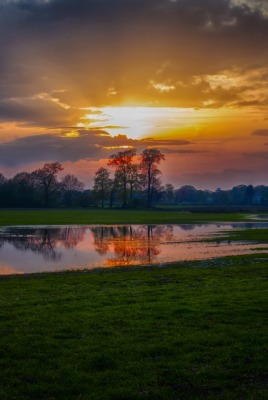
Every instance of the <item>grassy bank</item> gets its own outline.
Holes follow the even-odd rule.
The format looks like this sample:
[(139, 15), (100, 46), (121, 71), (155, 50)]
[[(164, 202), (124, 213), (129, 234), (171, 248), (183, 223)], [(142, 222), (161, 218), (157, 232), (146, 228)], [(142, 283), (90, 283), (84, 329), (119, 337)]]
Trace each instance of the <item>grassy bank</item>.
[(244, 229), (228, 231), (222, 236), (219, 236), (206, 239), (203, 241), (214, 242), (219, 242), (224, 241), (235, 242), (239, 241), (240, 242), (252, 242), (252, 246), (255, 243), (261, 243), (265, 244), (266, 242), (268, 245), (268, 229), (266, 228), (252, 228), (250, 229)]
[[(211, 262), (191, 263), (161, 268), (142, 268), (55, 274), (44, 274), (1, 278), (0, 311), (1, 324), (0, 365), (0, 399), (5, 400), (16, 399), (115, 400), (158, 399), (267, 399), (265, 367), (267, 360), (267, 255), (231, 258)], [(209, 268), (199, 267), (210, 264)]]
[(30, 224), (32, 225), (43, 224), (103, 224), (158, 223), (190, 223), (216, 221), (246, 221), (248, 217), (244, 214), (230, 213), (196, 213), (169, 211), (152, 210), (148, 211), (140, 210), (105, 210), (98, 209), (94, 210), (9, 210), (0, 210), (0, 226), (13, 225), (25, 225)]
[(244, 229), (246, 230), (234, 231), (229, 234), (229, 239), (233, 241), (252, 241), (260, 243), (268, 243), (268, 229)]

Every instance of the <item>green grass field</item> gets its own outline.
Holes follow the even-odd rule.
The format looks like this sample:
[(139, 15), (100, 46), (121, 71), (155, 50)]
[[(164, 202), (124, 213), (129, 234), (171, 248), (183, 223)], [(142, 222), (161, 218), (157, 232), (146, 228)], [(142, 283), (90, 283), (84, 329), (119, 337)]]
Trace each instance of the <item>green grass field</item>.
[(266, 399), (268, 395), (265, 368), (267, 364), (267, 329), (268, 325), (267, 306), (267, 255), (223, 259), (212, 262), (198, 262), (159, 268), (134, 268), (51, 274), (42, 274), (1, 278), (0, 311), (1, 324), (0, 365), (0, 396), (1, 400), (20, 399), (47, 400), (62, 399), (99, 400), (174, 399)]
[(33, 225), (40, 224), (106, 224), (156, 223), (189, 223), (200, 222), (221, 221), (225, 222), (234, 221), (246, 221), (251, 215), (232, 213), (195, 213), (172, 211), (168, 211), (152, 210), (148, 211), (140, 210), (106, 210), (97, 209), (95, 210), (10, 210), (0, 210), (0, 226), (13, 225), (25, 225), (29, 224)]

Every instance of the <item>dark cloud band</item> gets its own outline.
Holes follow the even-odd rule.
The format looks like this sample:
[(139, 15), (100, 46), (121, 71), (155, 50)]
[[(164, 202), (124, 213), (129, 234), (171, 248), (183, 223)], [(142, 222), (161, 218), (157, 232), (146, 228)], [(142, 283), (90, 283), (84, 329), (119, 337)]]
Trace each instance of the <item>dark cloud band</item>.
[[(126, 146), (135, 148), (139, 151), (151, 145), (152, 140), (142, 140), (142, 141), (130, 139), (123, 135), (112, 137), (105, 132), (97, 130), (98, 131), (80, 131), (79, 136), (75, 137), (70, 137), (57, 134), (49, 134), (23, 137), (6, 143), (0, 144), (0, 164), (8, 167), (12, 167), (44, 161), (44, 162), (57, 160), (58, 162), (70, 161), (74, 162), (82, 159), (93, 160), (97, 160), (108, 157), (112, 154), (125, 148)], [(158, 141), (153, 141), (155, 147), (163, 143), (172, 146), (179, 146), (189, 144), (189, 142), (182, 140)], [(175, 152), (179, 152), (177, 149)]]

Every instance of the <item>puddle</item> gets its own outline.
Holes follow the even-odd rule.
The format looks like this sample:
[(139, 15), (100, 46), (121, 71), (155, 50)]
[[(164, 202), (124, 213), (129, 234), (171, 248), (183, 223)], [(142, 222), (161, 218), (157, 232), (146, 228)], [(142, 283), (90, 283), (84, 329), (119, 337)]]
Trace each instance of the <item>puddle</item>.
[(192, 260), (199, 260), (232, 255), (250, 254), (262, 249), (267, 253), (267, 245), (237, 242), (229, 242), (224, 240), (206, 243), (201, 241), (207, 238), (221, 236), (228, 231), (248, 228), (268, 228), (268, 223), (252, 223), (171, 225), (125, 225), (103, 226), (42, 226), (4, 227), (0, 228), (0, 274), (13, 274), (55, 271), (73, 269), (90, 269), (100, 267), (111, 267), (133, 265), (161, 264), (168, 262)]

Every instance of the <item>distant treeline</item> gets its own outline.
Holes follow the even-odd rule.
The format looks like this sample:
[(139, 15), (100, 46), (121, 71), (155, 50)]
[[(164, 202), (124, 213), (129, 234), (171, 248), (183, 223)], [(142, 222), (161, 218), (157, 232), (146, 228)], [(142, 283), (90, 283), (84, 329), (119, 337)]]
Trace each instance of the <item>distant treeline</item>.
[[(32, 172), (20, 172), (10, 179), (6, 179), (0, 172), (0, 207), (7, 208), (77, 207), (133, 207), (172, 206), (202, 205), (209, 206), (268, 206), (268, 186), (260, 185), (256, 186), (248, 185), (238, 185), (229, 190), (218, 189), (214, 191), (208, 190), (201, 190), (189, 185), (185, 185), (177, 189), (171, 184), (161, 184), (159, 177), (160, 172), (156, 167), (163, 158), (161, 153), (157, 153), (154, 148), (154, 153), (147, 150), (140, 164), (126, 164), (122, 156), (132, 158), (135, 154), (130, 154), (130, 150), (125, 151), (111, 157), (110, 165), (116, 168), (114, 174), (104, 167), (96, 171), (93, 188), (85, 190), (84, 185), (75, 175), (68, 174), (59, 179), (58, 174), (63, 170), (63, 166), (57, 162), (45, 164), (42, 168)], [(124, 170), (120, 169), (123, 165)]]
[[(67, 174), (59, 181), (58, 174), (64, 170), (63, 166), (59, 162), (47, 163), (41, 168), (30, 173), (26, 172), (17, 173), (12, 179), (7, 179), (0, 173), (0, 207), (59, 207), (63, 206), (70, 207), (83, 207), (96, 206), (107, 207), (121, 206), (123, 207), (139, 205), (149, 207), (156, 201), (161, 200), (161, 183), (159, 177), (161, 171), (157, 168), (161, 161), (165, 159), (164, 155), (157, 149), (145, 149), (142, 153), (140, 157), (136, 157), (136, 151), (133, 149), (128, 149), (114, 154), (110, 157), (107, 165), (114, 170), (113, 174), (107, 169), (102, 167), (97, 170), (95, 174), (93, 189), (84, 190), (84, 184), (77, 179), (74, 175)], [(134, 163), (134, 160), (139, 162)]]

